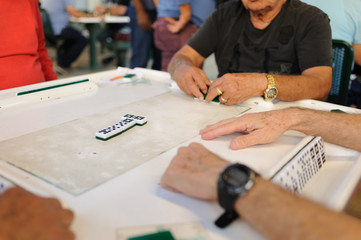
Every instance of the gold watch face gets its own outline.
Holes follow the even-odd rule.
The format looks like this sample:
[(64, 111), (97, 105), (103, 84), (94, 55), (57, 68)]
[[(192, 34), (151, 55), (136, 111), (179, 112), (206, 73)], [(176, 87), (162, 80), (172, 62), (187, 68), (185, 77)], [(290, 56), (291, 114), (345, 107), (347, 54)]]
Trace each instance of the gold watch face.
[(272, 87), (268, 89), (267, 88), (265, 95), (265, 100), (271, 101), (276, 98), (278, 91), (277, 93), (277, 89), (276, 87)]

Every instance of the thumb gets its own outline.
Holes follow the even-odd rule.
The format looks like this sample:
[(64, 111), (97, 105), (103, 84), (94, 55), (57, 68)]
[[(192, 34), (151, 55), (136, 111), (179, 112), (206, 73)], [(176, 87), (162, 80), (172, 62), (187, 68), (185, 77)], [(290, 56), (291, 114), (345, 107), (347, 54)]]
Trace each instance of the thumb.
[(177, 21), (174, 19), (170, 17), (165, 17), (165, 19), (168, 23), (175, 24)]

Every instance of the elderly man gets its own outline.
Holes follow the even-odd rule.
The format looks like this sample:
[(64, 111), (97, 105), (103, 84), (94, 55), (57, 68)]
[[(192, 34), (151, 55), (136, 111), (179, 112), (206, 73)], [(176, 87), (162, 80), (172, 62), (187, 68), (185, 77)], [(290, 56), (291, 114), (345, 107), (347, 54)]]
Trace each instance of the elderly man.
[[(203, 93), (207, 93), (206, 101), (210, 101), (218, 95), (221, 102), (228, 105), (240, 102), (254, 96), (264, 96), (267, 101), (277, 98), (284, 101), (290, 101), (308, 98), (325, 100), (331, 87), (332, 77), (332, 59), (331, 32), (328, 17), (321, 10), (303, 3), (298, 0), (242, 0), (240, 1), (232, 1), (221, 5), (207, 20), (200, 29), (182, 49), (178, 51), (169, 64), (168, 70), (181, 89), (188, 94), (203, 100)], [(215, 53), (220, 78), (211, 83), (204, 72), (199, 68), (203, 62), (211, 53)], [(206, 85), (210, 85), (208, 91)]]

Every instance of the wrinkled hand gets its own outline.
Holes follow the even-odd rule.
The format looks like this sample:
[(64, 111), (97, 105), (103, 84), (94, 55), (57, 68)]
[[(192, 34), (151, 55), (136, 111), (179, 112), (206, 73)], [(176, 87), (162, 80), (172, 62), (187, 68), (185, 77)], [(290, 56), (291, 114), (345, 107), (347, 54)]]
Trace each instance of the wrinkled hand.
[(151, 20), (146, 12), (142, 13), (141, 12), (137, 13), (137, 22), (140, 28), (147, 31), (151, 31), (153, 28), (152, 29), (152, 24)]
[(270, 143), (278, 138), (289, 128), (287, 118), (287, 110), (279, 110), (275, 111), (272, 111), (257, 113), (246, 114), (236, 118), (227, 119), (213, 125), (208, 126), (200, 132), (203, 140), (210, 140), (222, 135), (232, 134), (238, 132), (243, 134), (235, 138), (231, 142), (230, 147), (234, 150), (242, 149), (253, 145)]
[(178, 66), (174, 72), (173, 77), (173, 78), (177, 83), (180, 89), (188, 95), (197, 97), (199, 100), (203, 100), (204, 98), (202, 93), (200, 92), (207, 93), (207, 85), (210, 85), (211, 83), (207, 76), (203, 70), (197, 67), (191, 66), (185, 64), (181, 64), (183, 65)]
[(201, 199), (214, 201), (217, 200), (217, 182), (219, 174), (224, 168), (230, 164), (230, 163), (222, 159), (208, 150), (200, 144), (196, 143), (192, 143), (187, 147), (180, 147), (177, 154), (173, 159), (161, 180), (162, 187), (175, 192), (180, 192)]
[[(262, 89), (266, 89), (267, 85), (261, 86), (260, 85), (259, 77), (265, 78), (263, 81), (266, 85), (266, 79), (263, 74), (261, 75), (257, 73), (237, 73), (231, 74), (229, 73), (224, 75), (216, 80), (210, 85), (209, 92), (206, 98), (206, 101), (209, 102), (213, 100), (218, 95), (217, 88), (223, 93), (219, 98), (221, 103), (223, 103), (226, 105), (231, 105), (242, 102), (254, 96), (262, 95)], [(224, 99), (226, 102), (221, 101)]]
[(63, 209), (59, 201), (54, 199), (38, 197), (18, 187), (16, 187), (8, 190), (1, 195), (0, 196), (0, 239), (43, 240), (60, 240), (75, 239), (74, 235), (69, 228), (73, 219), (73, 214), (71, 211)]

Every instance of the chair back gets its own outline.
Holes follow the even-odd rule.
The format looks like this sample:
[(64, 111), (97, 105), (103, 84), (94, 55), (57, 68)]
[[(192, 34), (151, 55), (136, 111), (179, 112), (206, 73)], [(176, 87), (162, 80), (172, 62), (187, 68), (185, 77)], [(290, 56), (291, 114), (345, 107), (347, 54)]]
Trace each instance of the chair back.
[(40, 7), (40, 12), (42, 20), (44, 32), (45, 38), (48, 43), (52, 45), (56, 45), (57, 41), (57, 38), (55, 37), (53, 29), (50, 18), (48, 13), (45, 9), (41, 8)]
[(332, 41), (333, 63), (332, 86), (328, 96), (327, 101), (328, 102), (334, 103), (347, 106), (348, 93), (349, 91), (350, 78), (353, 62), (353, 50), (352, 45), (345, 41), (333, 39)]

